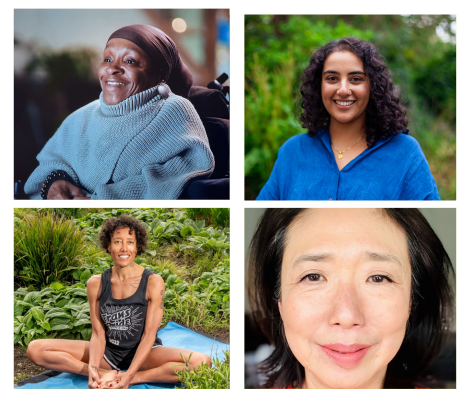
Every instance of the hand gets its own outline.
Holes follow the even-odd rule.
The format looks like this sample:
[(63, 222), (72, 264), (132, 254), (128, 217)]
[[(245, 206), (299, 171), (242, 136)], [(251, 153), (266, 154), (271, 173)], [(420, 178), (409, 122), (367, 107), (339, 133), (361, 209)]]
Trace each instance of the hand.
[(104, 385), (103, 388), (110, 389), (128, 389), (130, 385), (130, 381), (132, 380), (132, 376), (126, 372), (119, 371), (118, 373), (111, 382), (107, 382), (105, 387)]
[(90, 369), (89, 367), (89, 378), (88, 387), (91, 389), (96, 389), (100, 388), (101, 382), (99, 371), (95, 366), (95, 368), (91, 367)]
[(82, 198), (90, 199), (85, 197), (85, 193), (80, 189), (71, 183), (67, 181), (63, 180), (58, 180), (53, 183), (49, 189), (47, 199), (84, 199)]

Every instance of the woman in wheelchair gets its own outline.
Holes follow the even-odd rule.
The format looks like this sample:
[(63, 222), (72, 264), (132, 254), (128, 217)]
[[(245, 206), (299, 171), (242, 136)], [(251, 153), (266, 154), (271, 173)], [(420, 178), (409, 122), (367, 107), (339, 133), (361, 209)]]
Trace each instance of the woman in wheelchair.
[(25, 184), (25, 194), (31, 198), (44, 199), (178, 199), (189, 182), (210, 177), (215, 167), (214, 157), (201, 119), (187, 97), (193, 82), (191, 73), (181, 59), (175, 44), (165, 33), (154, 27), (146, 25), (130, 25), (122, 28), (113, 33), (108, 40), (98, 74), (102, 90), (99, 99), (77, 110), (67, 118), (37, 156), (39, 164)]

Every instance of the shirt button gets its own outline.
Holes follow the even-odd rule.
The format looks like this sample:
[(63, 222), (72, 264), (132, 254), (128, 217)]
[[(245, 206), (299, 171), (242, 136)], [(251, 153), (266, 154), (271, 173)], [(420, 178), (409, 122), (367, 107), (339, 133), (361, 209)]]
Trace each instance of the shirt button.
[(337, 172), (337, 176), (339, 173), (340, 172)]
[(329, 201), (332, 201), (332, 198), (330, 198)]

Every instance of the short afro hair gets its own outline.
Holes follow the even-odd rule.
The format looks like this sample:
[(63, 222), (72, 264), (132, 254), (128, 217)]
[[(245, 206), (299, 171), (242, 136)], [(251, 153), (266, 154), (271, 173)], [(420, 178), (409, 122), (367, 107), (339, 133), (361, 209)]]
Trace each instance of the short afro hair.
[(126, 227), (130, 229), (130, 233), (135, 232), (137, 247), (137, 255), (144, 253), (146, 249), (148, 239), (147, 234), (147, 230), (139, 220), (126, 214), (123, 214), (117, 218), (113, 217), (110, 218), (105, 221), (99, 235), (99, 242), (102, 249), (109, 253), (107, 248), (111, 241), (111, 237), (115, 231)]

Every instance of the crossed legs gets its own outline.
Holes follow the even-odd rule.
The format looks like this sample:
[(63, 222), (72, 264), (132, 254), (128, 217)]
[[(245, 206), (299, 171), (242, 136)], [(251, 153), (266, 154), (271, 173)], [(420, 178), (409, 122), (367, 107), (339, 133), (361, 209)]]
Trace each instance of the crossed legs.
[[(45, 368), (57, 371), (74, 373), (88, 377), (89, 348), (89, 342), (85, 341), (60, 339), (40, 339), (30, 343), (27, 350), (27, 356), (34, 363)], [(189, 362), (189, 368), (194, 369), (203, 362), (210, 365), (210, 359), (207, 355), (197, 352), (193, 352), (189, 350), (166, 347), (163, 346), (152, 349), (149, 355), (131, 381), (131, 385), (147, 382), (168, 382), (166, 383), (179, 382), (174, 370), (184, 369), (184, 366), (180, 354), (187, 360), (192, 352), (193, 353)], [(105, 382), (113, 379), (117, 372), (112, 368), (106, 360), (102, 357), (99, 367), (101, 379)], [(176, 368), (175, 365), (181, 365)]]

